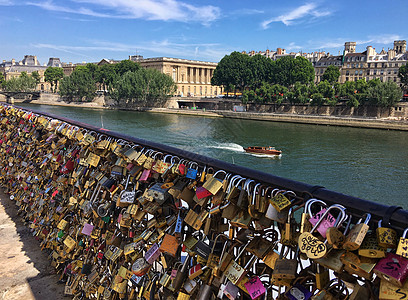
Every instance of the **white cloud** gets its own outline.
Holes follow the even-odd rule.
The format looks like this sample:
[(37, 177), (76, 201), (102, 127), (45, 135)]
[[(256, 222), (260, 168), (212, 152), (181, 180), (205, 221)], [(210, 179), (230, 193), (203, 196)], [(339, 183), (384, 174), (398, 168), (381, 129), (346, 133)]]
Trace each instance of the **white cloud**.
[(395, 34), (382, 34), (384, 35), (371, 36), (369, 37), (370, 39), (369, 43), (370, 42), (381, 44), (390, 44), (397, 40), (401, 40), (403, 38), (399, 35)]
[(13, 5), (13, 2), (9, 0), (0, 0), (0, 6), (9, 6)]
[(288, 46), (286, 46), (287, 51), (288, 50), (295, 50), (295, 51), (303, 49), (305, 47), (299, 46), (301, 45), (296, 45), (296, 43), (295, 42), (291, 42), (291, 44), (290, 42)]
[(307, 17), (316, 18), (327, 16), (331, 14), (331, 12), (326, 10), (317, 10), (317, 4), (313, 3), (309, 3), (298, 7), (294, 9), (286, 14), (278, 16), (279, 17), (272, 18), (261, 23), (262, 29), (267, 29), (271, 23), (276, 22), (281, 22), (287, 26), (293, 25), (294, 21)]
[(80, 14), (97, 17), (113, 18), (136, 19), (158, 20), (167, 21), (192, 22), (198, 22), (207, 25), (219, 18), (221, 14), (220, 8), (210, 5), (196, 6), (176, 0), (73, 0), (78, 4), (83, 5), (83, 7), (76, 8), (72, 7), (55, 5), (52, 0), (41, 2), (30, 2), (29, 5), (34, 5), (47, 10)]
[[(215, 44), (175, 43), (168, 40), (163, 40), (161, 41), (152, 41), (139, 44), (131, 44), (115, 43), (103, 41), (92, 41), (93, 44), (89, 46), (81, 46), (59, 45), (41, 43), (32, 45), (31, 47), (47, 49), (51, 49), (59, 51), (92, 58), (98, 54), (94, 53), (98, 51), (107, 52), (125, 53), (124, 58), (126, 58), (129, 53), (134, 53), (135, 49), (143, 55), (143, 53), (156, 53), (153, 55), (160, 56), (182, 58), (198, 58), (201, 60), (218, 61), (225, 55), (233, 51), (233, 49), (222, 49), (219, 44)], [(87, 55), (88, 52), (91, 55)]]

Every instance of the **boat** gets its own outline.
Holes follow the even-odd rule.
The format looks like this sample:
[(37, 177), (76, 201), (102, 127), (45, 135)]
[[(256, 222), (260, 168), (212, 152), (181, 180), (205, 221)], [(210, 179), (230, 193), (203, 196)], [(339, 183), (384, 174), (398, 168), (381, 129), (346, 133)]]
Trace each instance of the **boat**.
[(282, 153), (282, 151), (277, 150), (273, 147), (269, 146), (264, 147), (258, 146), (251, 146), (243, 149), (249, 153), (261, 154), (270, 155), (281, 155)]

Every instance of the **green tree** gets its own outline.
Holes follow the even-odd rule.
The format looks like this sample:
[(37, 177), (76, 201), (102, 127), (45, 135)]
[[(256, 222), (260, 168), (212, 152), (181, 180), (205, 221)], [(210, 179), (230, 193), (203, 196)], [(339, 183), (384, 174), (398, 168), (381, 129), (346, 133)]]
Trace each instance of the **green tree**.
[(337, 83), (340, 76), (340, 72), (338, 67), (331, 65), (325, 70), (325, 71), (322, 77), (323, 82), (325, 80), (332, 84), (334, 84), (336, 81)]
[(94, 99), (96, 91), (96, 83), (92, 77), (91, 73), (87, 67), (83, 66), (80, 66), (75, 69), (71, 75), (62, 79), (60, 83), (60, 95), (65, 98), (71, 101), (91, 101)]
[(228, 87), (232, 85), (235, 89), (239, 89), (243, 90), (250, 85), (253, 81), (253, 77), (251, 68), (249, 67), (251, 58), (248, 55), (237, 52), (233, 52), (229, 55), (224, 56), (218, 64), (214, 72), (213, 76), (211, 80), (212, 85)]
[(63, 69), (59, 67), (48, 67), (45, 72), (44, 74), (45, 78), (45, 81), (50, 83), (51, 85), (51, 90), (54, 92), (56, 92), (57, 87), (58, 83), (64, 76)]
[(305, 84), (299, 83), (301, 82), (296, 82), (293, 87), (292, 92), (293, 90), (293, 98), (291, 99), (289, 99), (291, 103), (309, 103), (309, 98), (310, 100), (309, 93), (309, 86)]
[(400, 67), (398, 72), (398, 76), (400, 79), (402, 85), (405, 89), (408, 88), (408, 62), (407, 64)]
[(331, 103), (333, 103), (332, 100), (333, 101), (335, 93), (335, 91), (332, 85), (332, 84), (327, 81), (322, 81), (317, 85), (317, 89), (318, 93), (322, 95), (325, 99), (324, 103), (329, 103), (331, 100)]
[(39, 71), (33, 71), (31, 74), (31, 75), (34, 79), (36, 84), (36, 86), (40, 83), (41, 77), (38, 72)]
[(398, 85), (394, 82), (382, 82), (379, 84), (368, 88), (367, 93), (368, 100), (371, 104), (380, 106), (384, 107), (388, 107), (392, 106), (402, 99), (402, 92)]
[(264, 56), (258, 54), (252, 57), (251, 56), (248, 63), (248, 67), (251, 71), (251, 75), (249, 79), (248, 84), (250, 88), (255, 89), (261, 86), (263, 82), (270, 82), (272, 77), (273, 65), (274, 62), (270, 59)]
[(123, 60), (119, 63), (114, 65), (115, 71), (119, 76), (121, 76), (130, 71), (133, 72), (135, 72), (141, 68), (139, 64), (135, 62), (128, 60)]
[(124, 107), (129, 106), (131, 107), (136, 105), (151, 106), (164, 103), (170, 96), (174, 94), (176, 90), (176, 86), (171, 77), (156, 70), (152, 69), (139, 69), (135, 71), (128, 71), (115, 82), (111, 91), (111, 96), (117, 101), (118, 105)]
[(19, 77), (16, 78), (12, 78), (8, 80), (3, 83), (4, 90), (11, 92), (29, 92), (34, 90), (36, 86), (35, 79), (31, 76), (29, 76), (26, 72), (22, 72)]
[(105, 64), (100, 67), (96, 72), (96, 77), (95, 75), (96, 82), (100, 84), (102, 88), (102, 89), (106, 91), (110, 89), (111, 86), (119, 77), (116, 72), (116, 70), (115, 65), (109, 64)]
[(300, 56), (294, 58), (290, 56), (285, 56), (277, 60), (273, 66), (273, 74), (272, 78), (273, 82), (287, 87), (293, 86), (297, 82), (301, 83), (306, 84), (313, 82), (314, 78), (314, 69), (312, 64), (306, 59)]
[(0, 72), (0, 87), (3, 87), (4, 81), (5, 83), (5, 78), (3, 73)]

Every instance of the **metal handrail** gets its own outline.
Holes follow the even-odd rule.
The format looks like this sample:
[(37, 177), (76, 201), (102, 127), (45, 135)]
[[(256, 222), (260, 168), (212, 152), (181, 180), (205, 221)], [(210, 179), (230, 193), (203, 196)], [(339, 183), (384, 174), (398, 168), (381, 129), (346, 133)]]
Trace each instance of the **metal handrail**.
[[(348, 213), (358, 218), (367, 213), (371, 214), (371, 219), (375, 221), (384, 220), (382, 224), (385, 227), (388, 221), (394, 229), (401, 232), (408, 227), (408, 211), (396, 206), (391, 206), (382, 204), (332, 191), (320, 186), (314, 186), (306, 183), (300, 182), (244, 167), (232, 164), (219, 160), (166, 145), (130, 136), (70, 119), (52, 114), (14, 105), (14, 107), (59, 120), (74, 125), (119, 139), (127, 140), (161, 152), (173, 155), (196, 162), (203, 166), (211, 167), (215, 169), (221, 169), (233, 174), (238, 174), (244, 177), (253, 179), (261, 183), (287, 190), (292, 190), (298, 195), (309, 198), (317, 198), (329, 204), (340, 204), (346, 207)], [(3, 105), (9, 105), (4, 102)]]

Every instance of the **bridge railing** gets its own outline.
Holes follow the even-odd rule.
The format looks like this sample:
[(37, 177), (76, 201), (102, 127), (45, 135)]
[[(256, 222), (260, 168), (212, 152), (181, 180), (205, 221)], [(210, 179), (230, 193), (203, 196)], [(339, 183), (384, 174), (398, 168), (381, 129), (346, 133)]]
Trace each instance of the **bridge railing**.
[[(186, 160), (196, 162), (202, 167), (212, 168), (216, 170), (224, 170), (229, 173), (252, 179), (263, 184), (281, 189), (288, 190), (295, 192), (299, 198), (307, 199), (314, 198), (320, 199), (330, 205), (335, 204), (340, 204), (347, 208), (347, 213), (357, 218), (359, 218), (366, 213), (370, 213), (373, 221), (377, 222), (383, 219), (383, 224), (389, 224), (401, 233), (404, 229), (408, 228), (408, 211), (399, 206), (390, 206), (383, 203), (379, 203), (329, 190), (322, 186), (318, 186), (296, 181), (260, 171), (229, 163), (174, 147), (112, 131), (108, 129), (97, 127), (81, 122), (37, 110), (30, 109), (30, 111), (36, 114), (63, 121), (67, 123), (117, 139), (125, 140), (166, 154), (170, 154)], [(408, 199), (400, 199), (398, 202), (403, 203)], [(387, 200), (385, 192), (383, 201)], [(18, 107), (23, 110), (27, 110), (26, 108)]]

